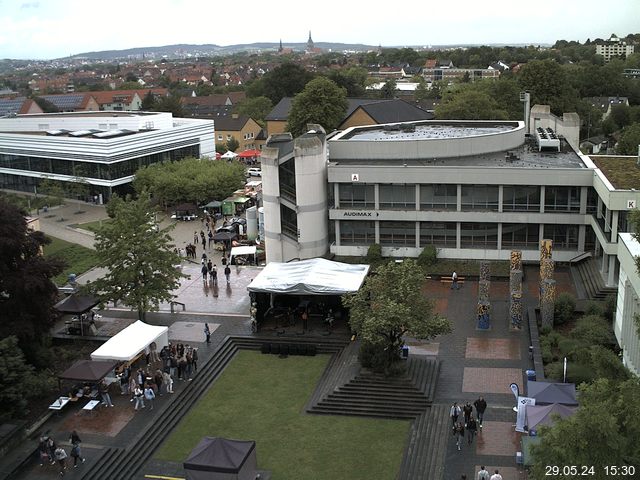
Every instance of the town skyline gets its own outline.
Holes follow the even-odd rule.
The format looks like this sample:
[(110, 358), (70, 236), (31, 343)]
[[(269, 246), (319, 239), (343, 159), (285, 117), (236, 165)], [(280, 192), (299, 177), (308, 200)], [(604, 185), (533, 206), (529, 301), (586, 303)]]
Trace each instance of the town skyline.
[[(613, 33), (623, 37), (637, 30), (635, 20), (640, 12), (640, 4), (633, 0), (623, 0), (612, 10), (607, 12), (605, 21), (595, 25), (584, 21), (570, 21), (577, 16), (601, 10), (601, 3), (594, 0), (555, 2), (540, 0), (533, 9), (501, 0), (487, 0), (479, 10), (478, 4), (463, 0), (454, 8), (444, 5), (410, 4), (413, 15), (403, 15), (397, 20), (381, 13), (379, 8), (363, 10), (362, 5), (340, 3), (330, 0), (308, 17), (301, 15), (300, 4), (289, 0), (278, 1), (278, 8), (261, 9), (259, 3), (249, 0), (242, 8), (255, 13), (255, 18), (235, 21), (232, 16), (225, 16), (219, 22), (215, 5), (197, 0), (158, 0), (152, 9), (118, 0), (110, 3), (108, 9), (121, 13), (117, 17), (124, 20), (105, 24), (102, 16), (94, 17), (79, 0), (30, 1), (19, 3), (0, 0), (0, 58), (23, 59), (56, 59), (90, 52), (136, 48), (140, 49), (179, 44), (223, 46), (264, 42), (304, 43), (311, 31), (314, 42), (357, 44), (388, 47), (424, 47), (435, 45), (546, 45), (559, 40), (583, 42), (588, 39), (607, 38)], [(286, 23), (285, 36), (278, 28)]]

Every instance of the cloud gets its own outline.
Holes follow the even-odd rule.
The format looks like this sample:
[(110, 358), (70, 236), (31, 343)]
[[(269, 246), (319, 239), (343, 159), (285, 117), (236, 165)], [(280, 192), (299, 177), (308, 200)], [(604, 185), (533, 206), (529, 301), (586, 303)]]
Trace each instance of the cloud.
[(36, 9), (40, 7), (40, 3), (37, 1), (33, 1), (35, 2), (28, 2), (21, 4), (20, 8), (23, 9), (32, 9), (30, 8)]

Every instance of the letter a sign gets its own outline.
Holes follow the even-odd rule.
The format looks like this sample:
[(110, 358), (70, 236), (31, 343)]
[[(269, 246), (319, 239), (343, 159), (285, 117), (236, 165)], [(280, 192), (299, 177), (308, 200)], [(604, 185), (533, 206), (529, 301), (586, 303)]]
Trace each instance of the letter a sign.
[(355, 173), (351, 174), (351, 181), (354, 182), (358, 182), (359, 180), (359, 174)]

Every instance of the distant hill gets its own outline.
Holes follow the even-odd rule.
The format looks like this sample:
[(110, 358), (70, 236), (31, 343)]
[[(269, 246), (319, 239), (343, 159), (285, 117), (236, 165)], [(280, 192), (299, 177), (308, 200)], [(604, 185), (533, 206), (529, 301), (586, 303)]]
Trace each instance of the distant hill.
[[(110, 50), (82, 53), (63, 58), (67, 59), (110, 60), (132, 58), (159, 58), (166, 57), (170, 58), (190, 56), (201, 56), (228, 55), (244, 51), (250, 52), (269, 51), (278, 51), (279, 43), (260, 42), (262, 43), (239, 44), (224, 46), (209, 44), (196, 45), (192, 44), (181, 44), (151, 47), (139, 47), (121, 50)], [(363, 44), (353, 44), (318, 42), (314, 46), (329, 51), (366, 51), (378, 48), (377, 47)], [(283, 43), (283, 48), (290, 48), (296, 51), (304, 51), (307, 43)]]

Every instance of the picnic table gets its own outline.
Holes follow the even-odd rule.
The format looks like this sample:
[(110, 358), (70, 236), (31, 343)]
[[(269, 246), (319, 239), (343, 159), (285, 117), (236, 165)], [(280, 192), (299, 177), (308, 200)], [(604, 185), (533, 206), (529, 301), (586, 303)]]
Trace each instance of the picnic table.
[(91, 400), (81, 409), (85, 411), (93, 412), (96, 407), (100, 404), (100, 401), (98, 400)]
[(63, 409), (69, 402), (70, 401), (70, 397), (61, 396), (52, 403), (48, 408), (52, 410), (59, 411)]

